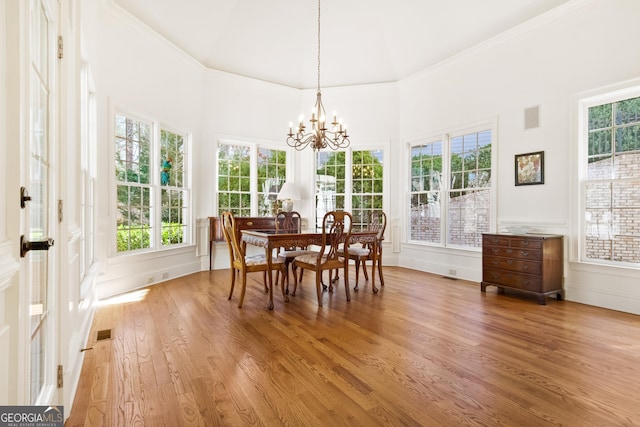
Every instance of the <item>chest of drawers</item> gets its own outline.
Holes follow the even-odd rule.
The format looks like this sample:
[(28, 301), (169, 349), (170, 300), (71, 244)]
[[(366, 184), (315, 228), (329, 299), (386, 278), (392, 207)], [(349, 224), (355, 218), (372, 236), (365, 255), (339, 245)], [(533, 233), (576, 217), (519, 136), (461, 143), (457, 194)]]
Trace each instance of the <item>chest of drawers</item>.
[(481, 291), (485, 292), (487, 286), (496, 286), (499, 292), (504, 292), (504, 288), (514, 289), (528, 293), (535, 294), (540, 304), (546, 304), (546, 296), (556, 294), (558, 300), (564, 299), (563, 280), (564, 254), (563, 241), (563, 236), (546, 234), (483, 234), (482, 247), (482, 261), (483, 267), (482, 274)]

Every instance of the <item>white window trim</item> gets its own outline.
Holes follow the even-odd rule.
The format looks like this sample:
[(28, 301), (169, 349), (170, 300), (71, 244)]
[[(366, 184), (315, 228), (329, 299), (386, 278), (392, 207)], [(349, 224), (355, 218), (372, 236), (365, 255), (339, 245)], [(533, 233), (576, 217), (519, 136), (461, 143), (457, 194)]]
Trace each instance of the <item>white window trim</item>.
[(572, 268), (582, 271), (618, 275), (624, 277), (640, 278), (640, 267), (634, 264), (585, 258), (583, 231), (585, 227), (584, 210), (584, 190), (587, 173), (586, 158), (588, 154), (587, 146), (588, 136), (587, 122), (588, 116), (588, 109), (592, 106), (615, 102), (622, 99), (626, 99), (640, 96), (640, 79), (635, 79), (576, 94), (573, 98), (572, 121), (572, 132), (573, 150), (571, 170), (573, 171), (571, 191), (573, 196), (571, 210), (575, 215), (571, 229), (574, 238), (569, 246), (569, 261)]
[(216, 146), (214, 152), (214, 163), (215, 167), (214, 184), (214, 193), (212, 198), (213, 204), (211, 211), (216, 212), (219, 217), (222, 213), (218, 211), (218, 181), (219, 173), (218, 150), (221, 145), (231, 145), (247, 147), (250, 149), (250, 195), (251, 199), (250, 216), (255, 217), (259, 215), (258, 208), (258, 148), (285, 151), (287, 155), (286, 166), (286, 174), (285, 181), (292, 181), (294, 176), (293, 171), (293, 156), (293, 149), (279, 142), (268, 140), (258, 140), (249, 138), (233, 137), (222, 137), (217, 140)]
[[(383, 159), (382, 163), (383, 169), (383, 187), (382, 191), (383, 203), (383, 210), (387, 215), (387, 230), (390, 228), (389, 223), (391, 219), (389, 207), (391, 202), (390, 191), (390, 176), (389, 172), (390, 164), (390, 141), (387, 140), (379, 142), (372, 142), (354, 146), (350, 146), (343, 150), (323, 150), (328, 153), (342, 151), (347, 153), (345, 160), (345, 170), (350, 172), (350, 179), (345, 179), (345, 193), (344, 191), (345, 203), (344, 210), (348, 212), (352, 212), (352, 204), (353, 188), (352, 175), (353, 165), (352, 161), (353, 151), (368, 151), (381, 150), (383, 153)], [(314, 188), (312, 194), (314, 199), (313, 206), (313, 218), (317, 217), (317, 208), (315, 205), (316, 192), (315, 187), (318, 166), (317, 161), (317, 157), (314, 152), (313, 159), (313, 184)], [(385, 241), (390, 241), (390, 239), (385, 239)], [(391, 235), (388, 231), (386, 234)]]
[(405, 234), (403, 241), (408, 244), (459, 251), (482, 252), (482, 247), (476, 248), (472, 247), (448, 244), (447, 240), (448, 220), (448, 204), (444, 200), (441, 206), (441, 217), (445, 220), (445, 225), (441, 227), (440, 243), (435, 243), (410, 239), (411, 233), (410, 227), (411, 223), (410, 215), (411, 201), (411, 182), (410, 178), (411, 170), (409, 166), (411, 157), (411, 150), (413, 146), (420, 145), (441, 141), (443, 145), (443, 176), (448, 177), (443, 182), (442, 192), (448, 194), (450, 183), (450, 139), (454, 137), (485, 130), (491, 130), (491, 165), (490, 206), (490, 232), (495, 232), (497, 220), (497, 182), (499, 178), (498, 171), (498, 118), (494, 117), (467, 124), (444, 129), (421, 137), (416, 137), (405, 140), (404, 166), (407, 173), (405, 180), (405, 195), (404, 200), (405, 206), (403, 218)]
[[(109, 258), (127, 257), (173, 250), (193, 246), (195, 241), (195, 210), (193, 204), (192, 167), (193, 163), (192, 154), (192, 133), (168, 125), (145, 114), (138, 113), (136, 109), (111, 101), (109, 111), (109, 141), (108, 145), (109, 161), (109, 241)], [(188, 168), (186, 175), (187, 182), (185, 186), (189, 193), (189, 209), (188, 218), (189, 222), (184, 233), (189, 239), (184, 243), (163, 247), (159, 241), (154, 243), (151, 248), (120, 252), (117, 251), (116, 221), (117, 215), (117, 183), (114, 171), (115, 171), (115, 125), (114, 120), (117, 115), (122, 115), (132, 119), (150, 124), (151, 128), (150, 133), (154, 139), (152, 142), (153, 146), (159, 145), (160, 129), (162, 129), (181, 134), (185, 137), (187, 163), (184, 168)], [(153, 205), (158, 207), (152, 211), (152, 217), (151, 221), (155, 227), (157, 222), (161, 221), (161, 215), (159, 202), (160, 198), (159, 163), (159, 151), (155, 148), (152, 154), (150, 175), (154, 178), (150, 182)], [(162, 233), (158, 224), (158, 233)]]

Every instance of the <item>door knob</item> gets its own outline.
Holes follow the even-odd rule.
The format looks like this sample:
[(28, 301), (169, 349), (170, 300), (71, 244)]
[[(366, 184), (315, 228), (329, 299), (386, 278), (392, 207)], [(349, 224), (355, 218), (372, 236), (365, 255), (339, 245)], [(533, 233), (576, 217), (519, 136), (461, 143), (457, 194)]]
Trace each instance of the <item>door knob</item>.
[(54, 245), (54, 240), (50, 238), (46, 240), (40, 241), (35, 241), (31, 242), (25, 239), (24, 234), (21, 238), (21, 257), (25, 257), (27, 252), (33, 250), (49, 250), (50, 247)]
[(31, 201), (31, 196), (29, 196), (25, 187), (21, 187), (20, 190), (20, 202), (21, 208), (25, 208), (26, 206), (26, 202)]

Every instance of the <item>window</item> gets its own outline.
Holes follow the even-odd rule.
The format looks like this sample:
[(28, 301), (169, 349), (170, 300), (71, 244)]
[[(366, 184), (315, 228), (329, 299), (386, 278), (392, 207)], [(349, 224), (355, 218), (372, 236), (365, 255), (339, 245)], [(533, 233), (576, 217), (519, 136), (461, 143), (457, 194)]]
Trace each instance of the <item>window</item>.
[(81, 98), (80, 113), (81, 132), (80, 183), (80, 220), (81, 224), (80, 243), (80, 282), (85, 279), (95, 261), (96, 253), (95, 222), (96, 214), (95, 204), (96, 198), (95, 190), (96, 184), (96, 160), (95, 156), (97, 128), (96, 109), (96, 99), (93, 87), (93, 82), (90, 67), (86, 62), (81, 66), (80, 92)]
[(354, 230), (362, 230), (366, 229), (374, 210), (383, 210), (383, 150), (354, 150), (352, 153), (352, 172), (351, 177), (352, 181), (351, 212), (353, 216), (354, 223), (353, 224)]
[(581, 175), (581, 197), (583, 208), (583, 225), (581, 236), (581, 257), (583, 261), (599, 262), (615, 265), (638, 265), (640, 261), (640, 211), (640, 86), (625, 91), (607, 94), (581, 102), (581, 144), (583, 148)]
[(286, 178), (287, 154), (285, 150), (277, 150), (246, 143), (219, 143), (217, 153), (218, 163), (218, 182), (217, 186), (218, 194), (218, 215), (225, 211), (230, 211), (239, 216), (272, 216), (279, 210), (280, 206), (276, 198), (279, 191)]
[(375, 149), (371, 150), (353, 150), (333, 152), (316, 152), (316, 227), (321, 227), (323, 218), (325, 213), (334, 210), (346, 210), (352, 213), (354, 230), (365, 229), (374, 210), (383, 210), (383, 159), (383, 150)]
[(190, 242), (190, 189), (187, 184), (187, 136), (162, 128), (154, 122), (135, 118), (129, 115), (115, 114), (115, 162), (117, 205), (117, 252), (126, 252), (144, 249), (157, 249)]
[(286, 178), (286, 152), (282, 150), (274, 150), (258, 147), (257, 171), (258, 177), (258, 196), (259, 216), (270, 216), (278, 212), (280, 206), (276, 198), (278, 193)]
[(185, 218), (189, 211), (189, 191), (185, 183), (185, 154), (186, 136), (164, 130), (160, 130), (160, 156), (161, 170), (160, 174), (161, 210), (162, 214), (161, 221), (161, 244), (165, 246), (184, 243), (187, 230), (187, 222)]
[(410, 148), (410, 223), (409, 232), (410, 240), (445, 246), (468, 248), (480, 248), (482, 233), (490, 232), (492, 149), (492, 131), (485, 126), (477, 130), (451, 134), (435, 140), (413, 143)]

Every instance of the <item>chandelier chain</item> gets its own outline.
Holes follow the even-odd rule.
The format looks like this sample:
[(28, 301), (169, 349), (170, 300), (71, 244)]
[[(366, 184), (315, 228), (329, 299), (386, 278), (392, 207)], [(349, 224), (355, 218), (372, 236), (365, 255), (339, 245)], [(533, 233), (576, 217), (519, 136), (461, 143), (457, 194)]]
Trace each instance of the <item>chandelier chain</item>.
[(336, 112), (333, 113), (333, 119), (329, 119), (326, 114), (321, 97), (320, 75), (321, 67), (321, 9), (320, 0), (318, 0), (317, 41), (317, 86), (316, 103), (312, 111), (309, 128), (308, 132), (304, 122), (304, 116), (301, 115), (298, 125), (294, 128), (293, 123), (289, 123), (289, 130), (286, 141), (289, 146), (301, 151), (308, 146), (317, 151), (325, 148), (329, 148), (335, 150), (346, 148), (350, 145), (349, 136), (347, 130), (347, 125), (336, 117)]
[(321, 28), (321, 23), (320, 10), (321, 12), (320, 4), (320, 0), (318, 0), (318, 26), (317, 31), (318, 39), (317, 46), (318, 44), (317, 55), (317, 73), (318, 77), (317, 86), (317, 91), (320, 92), (320, 63), (321, 59), (320, 48), (321, 38), (320, 34)]

